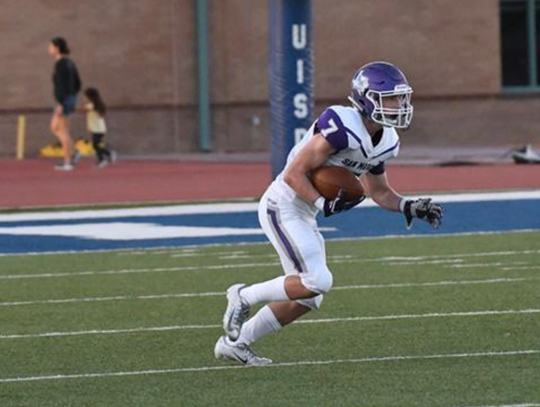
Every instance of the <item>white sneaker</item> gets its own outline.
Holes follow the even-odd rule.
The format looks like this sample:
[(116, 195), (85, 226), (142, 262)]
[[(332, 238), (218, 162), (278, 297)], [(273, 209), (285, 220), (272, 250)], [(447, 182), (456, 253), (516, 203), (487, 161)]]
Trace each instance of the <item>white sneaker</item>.
[(248, 286), (245, 284), (234, 284), (227, 291), (227, 296), (228, 304), (223, 319), (223, 328), (229, 339), (235, 341), (239, 337), (241, 328), (244, 322), (248, 319), (250, 310), (251, 307), (243, 302), (240, 296), (240, 290)]
[(267, 358), (257, 356), (248, 344), (231, 342), (225, 335), (219, 338), (215, 346), (214, 352), (216, 359), (219, 359), (229, 361), (236, 361), (248, 366), (260, 366), (272, 364), (272, 360)]
[(68, 163), (63, 163), (65, 164), (59, 164), (54, 167), (55, 170), (64, 171), (71, 171), (75, 168), (74, 167), (73, 165)]
[(97, 164), (97, 166), (99, 169), (106, 168), (104, 167), (108, 166), (109, 162), (107, 159), (103, 159), (102, 161)]
[(516, 149), (512, 151), (512, 157), (517, 164), (529, 164), (540, 163), (540, 153), (536, 152), (530, 144), (522, 148)]

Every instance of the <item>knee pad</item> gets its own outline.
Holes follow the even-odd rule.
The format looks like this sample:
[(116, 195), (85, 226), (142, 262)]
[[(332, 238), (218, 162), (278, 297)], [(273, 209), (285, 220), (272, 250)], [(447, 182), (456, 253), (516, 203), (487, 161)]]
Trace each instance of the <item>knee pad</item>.
[(312, 298), (296, 300), (296, 302), (302, 305), (311, 309), (312, 310), (320, 310), (323, 299), (324, 296), (321, 294), (318, 295)]
[(304, 286), (311, 291), (321, 294), (329, 292), (332, 286), (333, 282), (333, 277), (330, 271), (326, 267), (316, 272), (310, 272), (300, 275)]
[(320, 292), (323, 293), (327, 293), (331, 290), (333, 283), (333, 276), (332, 274), (328, 269), (327, 272), (320, 276), (318, 284)]

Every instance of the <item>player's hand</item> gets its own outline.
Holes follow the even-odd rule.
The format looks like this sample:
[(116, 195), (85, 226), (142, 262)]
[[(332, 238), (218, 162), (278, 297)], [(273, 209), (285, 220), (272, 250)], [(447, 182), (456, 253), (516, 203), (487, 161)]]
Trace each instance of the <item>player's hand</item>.
[(332, 200), (328, 199), (325, 199), (324, 206), (324, 216), (328, 217), (341, 212), (349, 210), (356, 206), (364, 200), (365, 196), (360, 197), (351, 201), (352, 200), (346, 200), (344, 190), (340, 189), (336, 198)]
[(439, 204), (432, 202), (431, 198), (423, 198), (416, 200), (407, 200), (404, 205), (403, 212), (406, 219), (407, 228), (411, 229), (413, 218), (417, 218), (428, 222), (432, 227), (436, 229), (441, 225), (443, 216), (444, 208)]

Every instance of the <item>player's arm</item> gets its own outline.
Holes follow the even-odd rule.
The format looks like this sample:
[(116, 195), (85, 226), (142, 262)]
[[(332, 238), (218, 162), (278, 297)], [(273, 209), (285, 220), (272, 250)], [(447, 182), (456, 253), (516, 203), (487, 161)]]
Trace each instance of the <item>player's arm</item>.
[(321, 196), (319, 192), (315, 189), (308, 176), (309, 172), (323, 165), (336, 150), (322, 135), (316, 134), (298, 153), (288, 167), (284, 175), (284, 181), (303, 199), (308, 202), (315, 203)]
[(382, 172), (381, 174), (375, 174), (367, 172), (364, 184), (367, 190), (367, 194), (380, 206), (391, 211), (400, 211), (400, 203), (403, 197), (396, 192), (389, 184), (386, 172)]
[(405, 198), (397, 193), (389, 184), (387, 179), (386, 172), (379, 174), (367, 173), (364, 183), (368, 193), (371, 197), (379, 206), (392, 211), (398, 211), (403, 213), (406, 219), (406, 224), (409, 229), (412, 225), (413, 218), (417, 218), (425, 221), (435, 228), (437, 228), (441, 225), (444, 210), (441, 204), (433, 203), (430, 198), (422, 198), (414, 200)]

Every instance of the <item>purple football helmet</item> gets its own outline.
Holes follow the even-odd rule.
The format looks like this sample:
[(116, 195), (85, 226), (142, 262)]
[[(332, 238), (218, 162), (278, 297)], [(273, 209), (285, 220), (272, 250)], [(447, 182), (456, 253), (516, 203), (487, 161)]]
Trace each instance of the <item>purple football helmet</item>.
[[(349, 99), (355, 108), (368, 118), (386, 127), (405, 128), (409, 128), (413, 114), (413, 107), (411, 103), (411, 96), (413, 91), (402, 71), (392, 64), (387, 62), (377, 61), (366, 64), (361, 67), (355, 74), (352, 80), (352, 90)], [(399, 107), (385, 107), (385, 99), (398, 97)]]

